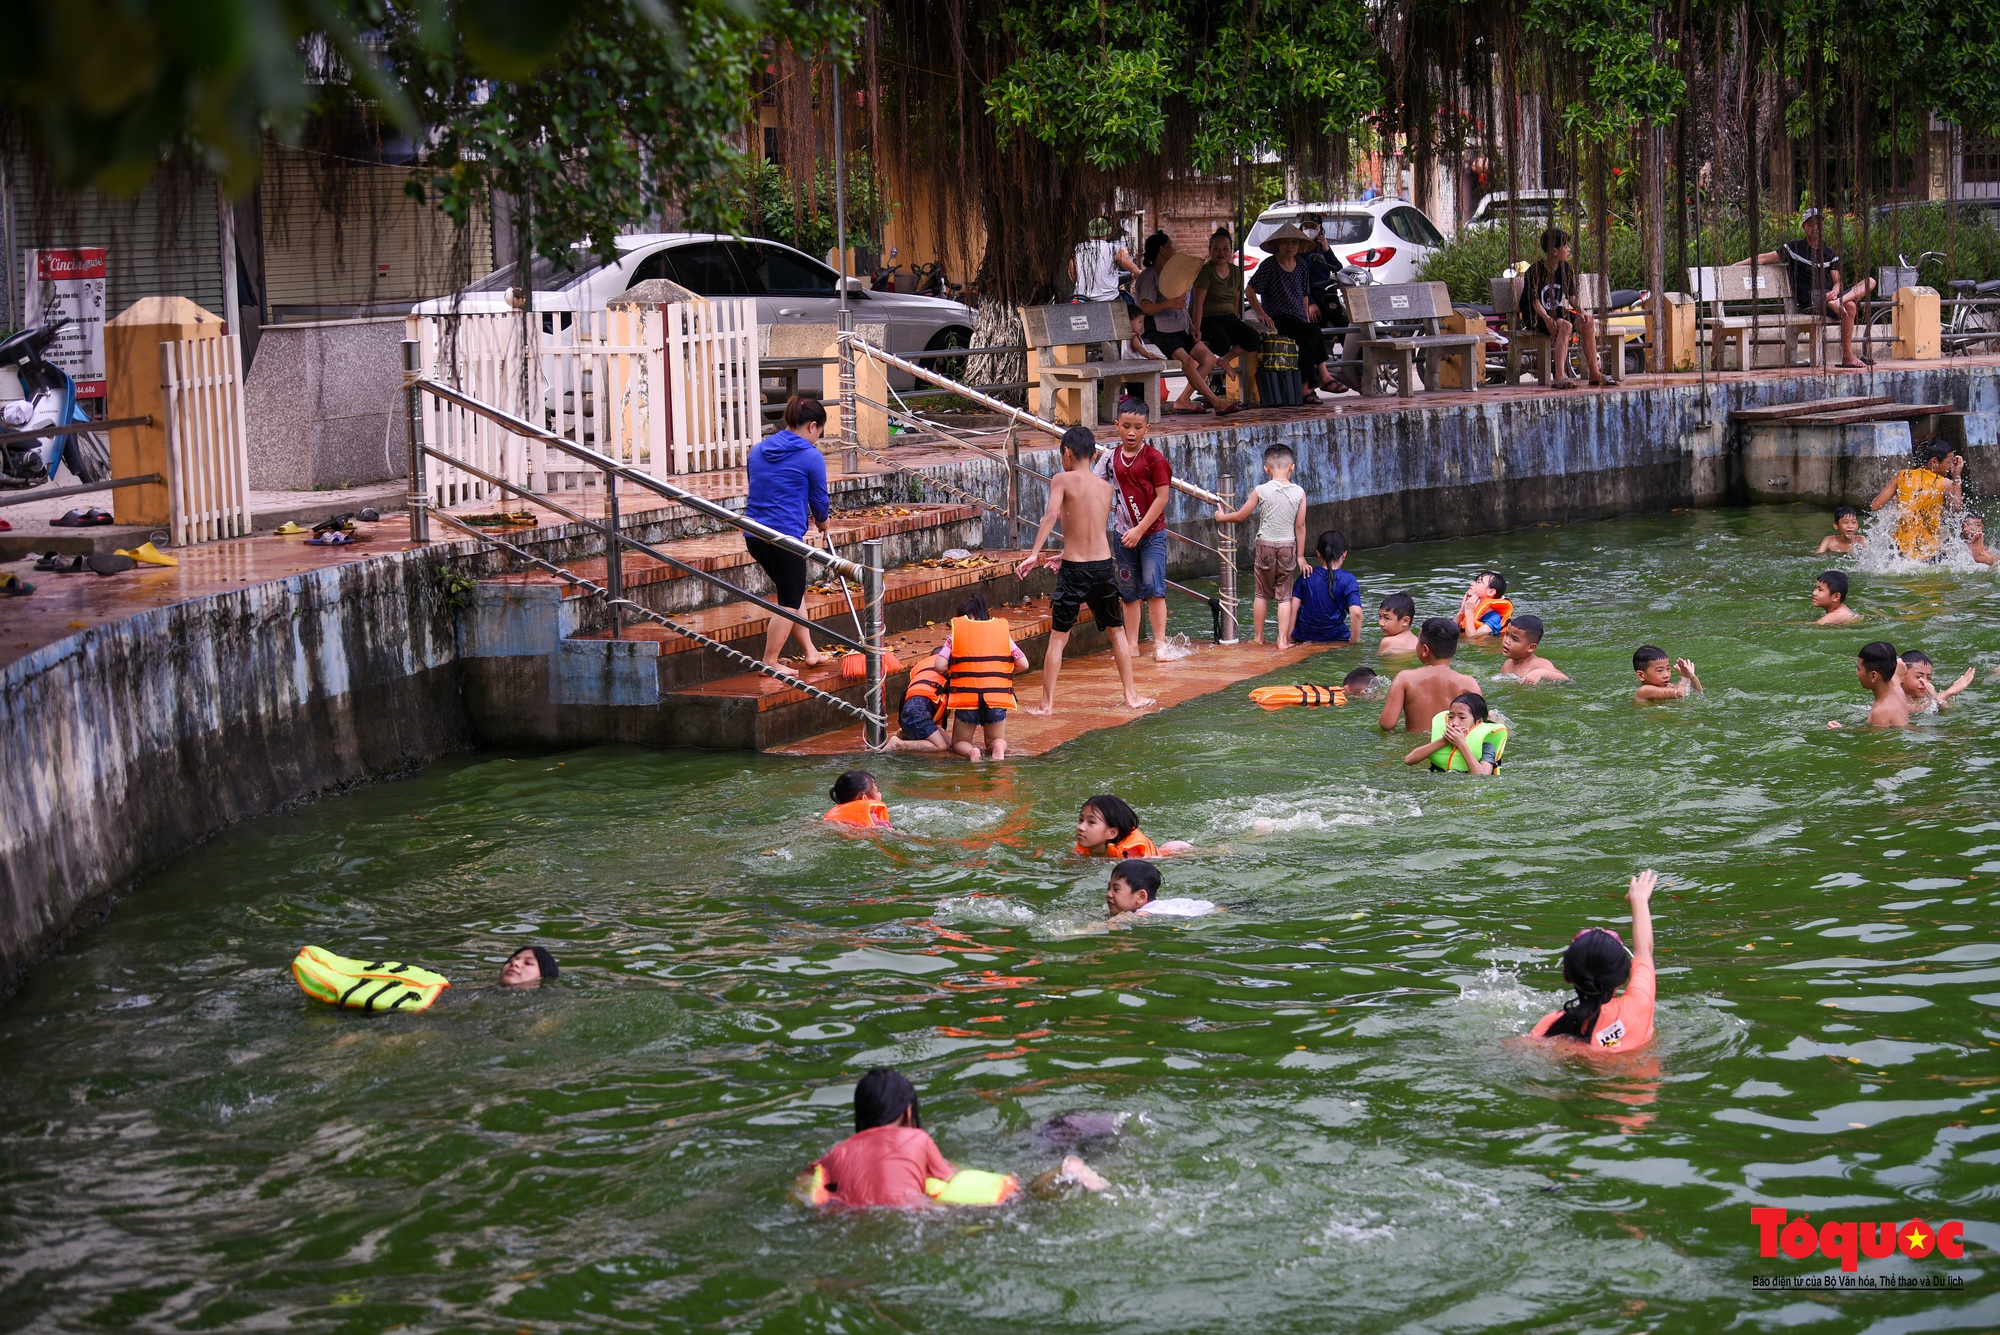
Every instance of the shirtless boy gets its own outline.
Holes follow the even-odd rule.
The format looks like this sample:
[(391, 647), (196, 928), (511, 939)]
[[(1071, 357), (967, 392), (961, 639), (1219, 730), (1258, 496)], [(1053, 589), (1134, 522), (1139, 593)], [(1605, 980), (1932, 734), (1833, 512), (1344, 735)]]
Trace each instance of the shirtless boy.
[[(1702, 687), (1691, 661), (1684, 658), (1670, 662), (1664, 650), (1652, 645), (1643, 645), (1633, 654), (1633, 666), (1640, 683), (1633, 697), (1636, 704), (1685, 698), (1691, 691), (1701, 693)], [(1677, 672), (1680, 680), (1673, 680)]]
[(1501, 676), (1514, 676), (1525, 685), (1546, 681), (1570, 681), (1569, 677), (1538, 652), (1544, 633), (1544, 626), (1539, 617), (1524, 614), (1513, 619), (1501, 633), (1501, 647), (1504, 661), (1500, 669)]
[(1418, 636), (1412, 631), (1415, 609), (1413, 597), (1407, 592), (1391, 594), (1383, 600), (1378, 611), (1378, 625), (1383, 634), (1377, 651), (1380, 656), (1417, 654)]
[(1850, 554), (1859, 548), (1866, 547), (1867, 539), (1860, 533), (1860, 519), (1858, 511), (1852, 506), (1842, 505), (1835, 509), (1833, 519), (1835, 532), (1823, 538), (1815, 554)]
[(1424, 621), (1416, 652), (1423, 666), (1397, 673), (1378, 721), (1381, 730), (1394, 731), (1400, 718), (1406, 732), (1428, 732), (1436, 715), (1447, 710), (1452, 700), (1464, 693), (1479, 694), (1479, 682), (1450, 666), (1461, 636), (1457, 625), (1448, 618), (1434, 617)]
[(1928, 655), (1920, 650), (1904, 651), (1899, 657), (1898, 682), (1908, 699), (1913, 713), (1926, 713), (1948, 707), (1952, 699), (1967, 688), (1976, 677), (1976, 668), (1969, 667), (1949, 686), (1940, 691), (1934, 684), (1934, 663)]
[[(1062, 436), (1061, 453), (1064, 469), (1051, 479), (1049, 501), (1030, 552), (1017, 568), (1017, 576), (1024, 578), (1045, 561), (1059, 571), (1051, 603), (1051, 634), (1045, 657), (1041, 706), (1026, 708), (1029, 715), (1051, 714), (1065, 647), (1080, 608), (1087, 606), (1097, 624), (1110, 638), (1127, 708), (1137, 710), (1155, 703), (1136, 694), (1131, 648), (1125, 633), (1123, 609), (1107, 533), (1109, 514), (1116, 488), (1092, 470), (1097, 450), (1094, 435), (1085, 427), (1073, 427)], [(1064, 548), (1043, 558), (1042, 550), (1059, 520), (1064, 534)]]
[(2000, 553), (1988, 546), (1984, 537), (1983, 517), (1974, 513), (1966, 513), (1961, 520), (1961, 536), (1973, 561), (1986, 565), (2000, 564)]
[(1835, 625), (1849, 623), (1862, 618), (1846, 604), (1850, 582), (1843, 572), (1829, 569), (1817, 578), (1813, 590), (1813, 605), (1823, 613), (1814, 624), (1821, 625)]
[[(1892, 643), (1877, 641), (1862, 646), (1857, 658), (1856, 680), (1874, 696), (1867, 723), (1872, 727), (1905, 728), (1909, 726), (1912, 709), (1910, 699), (1898, 681), (1900, 661)], [(1837, 721), (1829, 721), (1828, 728), (1840, 729), (1843, 725)]]

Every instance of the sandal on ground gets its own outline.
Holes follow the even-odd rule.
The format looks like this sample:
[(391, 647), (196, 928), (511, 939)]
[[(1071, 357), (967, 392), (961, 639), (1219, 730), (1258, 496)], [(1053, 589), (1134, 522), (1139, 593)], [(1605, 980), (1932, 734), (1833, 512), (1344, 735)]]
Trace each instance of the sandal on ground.
[(36, 586), (23, 581), (15, 574), (9, 572), (0, 575), (0, 596), (22, 596), (31, 595), (35, 592)]
[(68, 569), (70, 563), (58, 552), (51, 551), (41, 556), (36, 562), (33, 568), (38, 571), (47, 572), (59, 572)]
[(91, 571), (101, 576), (109, 576), (132, 570), (138, 564), (132, 557), (119, 553), (98, 553), (88, 557), (86, 563)]
[(310, 545), (326, 547), (354, 545), (355, 539), (351, 533), (335, 529), (305, 540), (305, 545)]
[(83, 512), (77, 526), (109, 526), (115, 522), (113, 515), (109, 512), (99, 508), (92, 508)]
[(1865, 358), (1855, 361), (1843, 361), (1837, 364), (1838, 369), (1852, 369), (1858, 370), (1871, 368), (1873, 363)]
[(1243, 405), (1232, 401), (1225, 401), (1228, 406), (1217, 406), (1213, 408), (1214, 414), (1219, 417), (1229, 416), (1243, 411)]
[(72, 509), (60, 517), (49, 521), (51, 527), (75, 527), (84, 526), (86, 511), (81, 509)]

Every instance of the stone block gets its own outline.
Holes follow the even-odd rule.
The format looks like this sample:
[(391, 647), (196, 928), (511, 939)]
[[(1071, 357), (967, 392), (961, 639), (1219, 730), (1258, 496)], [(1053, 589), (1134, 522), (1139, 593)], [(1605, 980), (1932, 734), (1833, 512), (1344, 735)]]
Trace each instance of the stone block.
[(657, 706), (661, 700), (658, 664), (660, 643), (653, 640), (589, 640), (563, 640), (551, 662), (550, 701), (557, 705), (620, 706)]
[(460, 653), (466, 657), (545, 656), (555, 651), (567, 630), (561, 588), (553, 584), (511, 584), (481, 583), (471, 589), (471, 604), (462, 614), (459, 633)]
[(262, 327), (257, 354), (247, 374), (244, 401), (251, 487), (258, 490), (293, 490), (348, 486), (403, 477), (406, 457), (401, 411), (401, 349), (405, 321), (400, 317), (307, 321)]

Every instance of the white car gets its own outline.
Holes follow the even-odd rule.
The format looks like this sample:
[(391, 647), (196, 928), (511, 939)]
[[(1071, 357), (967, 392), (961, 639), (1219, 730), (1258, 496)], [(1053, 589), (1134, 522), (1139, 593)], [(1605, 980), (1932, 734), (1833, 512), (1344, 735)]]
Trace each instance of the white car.
[[(544, 328), (550, 332), (569, 326), (569, 313), (604, 310), (607, 303), (642, 281), (663, 277), (708, 298), (755, 298), (760, 325), (835, 324), (840, 303), (835, 269), (781, 242), (691, 232), (623, 235), (616, 240), (617, 262), (606, 265), (582, 246), (575, 249), (576, 265), (564, 272), (538, 254), (530, 264), (535, 311), (545, 313)], [(856, 324), (885, 323), (887, 350), (897, 354), (969, 346), (976, 313), (960, 302), (922, 295), (871, 291), (858, 279), (852, 279), (847, 296)], [(517, 265), (507, 265), (472, 284), (457, 295), (433, 299), (412, 308), (415, 315), (508, 312), (507, 292), (520, 285)], [(817, 371), (802, 372), (800, 388), (809, 392), (819, 389)]]
[(1532, 243), (1538, 243), (1540, 231), (1556, 223), (1558, 214), (1571, 212), (1568, 192), (1560, 189), (1530, 189), (1511, 195), (1507, 192), (1494, 192), (1483, 196), (1465, 225), (1466, 229), (1504, 227), (1507, 213), (1511, 211), (1516, 218), (1518, 231)]
[(1416, 281), (1417, 272), (1432, 253), (1446, 244), (1444, 237), (1421, 210), (1401, 199), (1384, 198), (1334, 203), (1282, 203), (1267, 209), (1256, 219), (1245, 238), (1244, 267), (1252, 275), (1256, 265), (1270, 257), (1263, 242), (1286, 221), (1296, 225), (1308, 214), (1320, 217), (1322, 231), (1341, 267), (1352, 266), (1370, 274), (1374, 283), (1400, 284)]

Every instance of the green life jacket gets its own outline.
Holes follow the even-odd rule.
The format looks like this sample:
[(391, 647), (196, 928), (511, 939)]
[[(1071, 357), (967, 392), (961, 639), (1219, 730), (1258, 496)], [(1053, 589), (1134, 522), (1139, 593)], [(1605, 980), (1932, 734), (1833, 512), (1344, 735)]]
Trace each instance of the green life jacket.
[[(1474, 725), (1467, 737), (1467, 747), (1475, 756), (1482, 755), (1485, 742), (1492, 739), (1495, 749), (1495, 772), (1504, 756), (1509, 736), (1507, 727), (1490, 721)], [(1432, 768), (1442, 771), (1470, 772), (1464, 757), (1456, 748), (1446, 746), (1434, 751), (1429, 758)], [(1442, 741), (1450, 721), (1450, 713), (1448, 709), (1435, 715), (1432, 722), (1431, 741)]]

